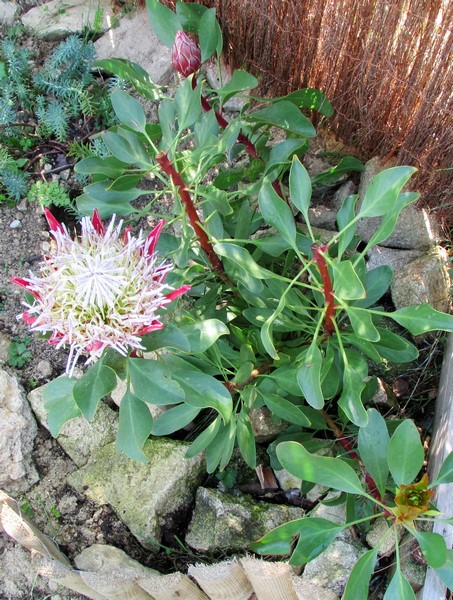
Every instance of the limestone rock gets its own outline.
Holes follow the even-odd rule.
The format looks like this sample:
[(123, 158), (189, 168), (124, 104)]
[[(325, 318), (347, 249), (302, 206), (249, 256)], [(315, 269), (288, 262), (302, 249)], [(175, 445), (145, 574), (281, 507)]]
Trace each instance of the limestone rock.
[(395, 272), (403, 268), (412, 261), (420, 257), (420, 250), (405, 250), (392, 248), (388, 248), (378, 245), (370, 249), (368, 255), (367, 270), (371, 270), (380, 266), (387, 265), (391, 267)]
[(204, 459), (199, 456), (189, 459), (184, 458), (189, 446), (184, 443), (158, 438), (147, 440), (144, 447), (144, 452), (149, 459), (148, 463), (138, 463), (115, 451), (115, 444), (110, 444), (96, 451), (86, 465), (69, 476), (68, 483), (77, 491), (84, 494), (99, 505), (110, 504), (118, 516), (144, 546), (157, 551), (161, 539), (163, 526), (172, 513), (186, 508), (192, 500), (194, 493), (204, 474)]
[[(378, 554), (381, 557), (390, 556), (395, 550), (395, 536), (392, 534), (388, 535), (390, 527), (387, 519), (383, 517), (380, 517), (373, 522), (366, 536), (366, 541), (369, 546), (374, 549), (381, 541), (385, 536), (385, 542), (380, 546)], [(401, 533), (403, 533), (402, 529), (400, 527)]]
[(98, 11), (103, 11), (102, 26), (102, 30), (107, 30), (113, 13), (111, 0), (98, 0), (94, 4), (85, 0), (73, 0), (69, 3), (64, 3), (59, 0), (52, 0), (49, 2), (32, 8), (21, 17), (22, 23), (34, 33), (38, 38), (58, 40), (63, 38), (71, 34), (81, 33), (85, 27), (92, 27)]
[(279, 419), (274, 421), (268, 408), (266, 406), (258, 409), (252, 409), (249, 416), (254, 436), (257, 443), (262, 443), (270, 441), (274, 439), (288, 427), (288, 423)]
[(291, 489), (300, 489), (303, 481), (290, 473), (285, 469), (274, 470), (274, 473), (280, 487), (283, 491), (287, 491)]
[(451, 299), (450, 292), (451, 283), (446, 266), (447, 260), (446, 252), (439, 247), (408, 263), (405, 267), (397, 272), (391, 285), (392, 300), (396, 308), (427, 303), (437, 310), (445, 312), (449, 311)]
[(2, 365), (6, 363), (8, 359), (8, 352), (9, 346), (11, 342), (9, 338), (4, 334), (0, 332), (0, 365)]
[(292, 581), (298, 600), (338, 600), (339, 596), (332, 591), (318, 586), (306, 581), (301, 577), (293, 576)]
[(2, 467), (0, 473), (0, 487), (9, 493), (14, 494), (28, 490), (31, 485), (38, 481), (39, 477), (32, 460), (33, 443), (37, 433), (37, 427), (29, 406), (16, 378), (0, 368), (0, 463)]
[(9, 25), (13, 24), (17, 13), (19, 9), (19, 7), (16, 2), (12, 1), (2, 1), (0, 4), (0, 24)]
[[(57, 441), (78, 467), (86, 464), (92, 454), (98, 449), (114, 441), (118, 427), (117, 414), (104, 403), (100, 402), (94, 419), (90, 422), (81, 416), (67, 422), (62, 428)], [(28, 398), (34, 412), (39, 421), (48, 430), (47, 412), (44, 406), (44, 391), (46, 386), (42, 386), (30, 392)]]
[(311, 225), (316, 227), (334, 231), (336, 230), (336, 224), (337, 212), (334, 210), (322, 204), (316, 206), (308, 209), (309, 216), (309, 220)]
[[(401, 213), (394, 231), (391, 236), (381, 243), (382, 246), (406, 249), (424, 249), (429, 248), (434, 245), (439, 237), (438, 225), (432, 217), (425, 210), (421, 210), (412, 205), (408, 205)], [(365, 170), (362, 174), (359, 189), (359, 206), (373, 177), (385, 169), (396, 166), (388, 163), (384, 164), (377, 156), (366, 163)], [(368, 218), (360, 219), (357, 224), (357, 233), (364, 241), (368, 242), (378, 227), (381, 221), (381, 217)]]
[(235, 497), (218, 491), (201, 487), (197, 490), (196, 503), (186, 540), (186, 544), (199, 551), (215, 551), (224, 550), (237, 551), (246, 549), (251, 542), (257, 540), (270, 530), (290, 520), (303, 517), (304, 512), (301, 508), (255, 502), (248, 496)]
[(147, 10), (142, 10), (130, 16), (122, 18), (118, 27), (111, 29), (95, 42), (95, 46), (98, 59), (104, 59), (113, 57), (127, 59), (139, 65), (148, 72), (155, 83), (163, 84), (168, 83), (174, 70), (170, 63), (171, 50), (162, 44), (153, 33), (149, 23)]
[(330, 544), (328, 548), (317, 557), (306, 565), (302, 576), (302, 580), (307, 581), (314, 585), (331, 591), (339, 596), (342, 594), (348, 578), (354, 566), (361, 555), (365, 552), (365, 548), (360, 544), (352, 544), (337, 538)]

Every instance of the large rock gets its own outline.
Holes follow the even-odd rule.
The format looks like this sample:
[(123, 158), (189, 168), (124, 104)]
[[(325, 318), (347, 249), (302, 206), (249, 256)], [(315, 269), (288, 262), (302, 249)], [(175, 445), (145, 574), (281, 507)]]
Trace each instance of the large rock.
[(20, 387), (16, 378), (0, 368), (0, 487), (9, 493), (14, 494), (26, 491), (39, 479), (38, 474), (32, 460), (33, 443), (37, 433), (37, 426), (24, 394)]
[(2, 1), (0, 4), (0, 24), (9, 25), (13, 25), (16, 15), (19, 10), (19, 6), (13, 1)]
[(127, 59), (138, 64), (148, 72), (155, 83), (163, 84), (168, 82), (174, 70), (170, 64), (171, 50), (162, 44), (153, 33), (150, 27), (147, 11), (139, 11), (133, 15), (123, 18), (117, 28), (111, 29), (97, 40), (95, 44), (98, 59), (104, 59), (113, 57)]
[[(68, 2), (61, 2), (61, 0), (52, 0), (52, 1), (32, 8), (21, 17), (22, 23), (34, 33), (38, 38), (58, 40), (72, 34), (81, 33), (85, 27), (92, 28), (95, 20), (103, 32), (109, 28), (113, 14), (113, 3), (109, 0), (98, 0), (94, 2), (88, 2), (84, 0), (72, 0)], [(102, 18), (98, 24), (99, 11), (102, 11)]]
[(195, 490), (201, 481), (205, 470), (203, 457), (199, 456), (189, 459), (184, 458), (189, 446), (185, 443), (159, 438), (147, 440), (144, 447), (144, 452), (149, 459), (149, 463), (139, 463), (115, 451), (115, 444), (110, 444), (94, 453), (89, 462), (83, 467), (68, 477), (68, 483), (77, 491), (84, 494), (99, 505), (109, 504), (115, 511), (118, 516), (144, 546), (157, 551), (161, 540), (163, 527), (173, 513), (186, 509), (192, 501)]
[[(81, 416), (67, 422), (62, 428), (57, 441), (78, 467), (85, 465), (93, 453), (98, 449), (114, 441), (118, 428), (118, 421), (117, 414), (104, 403), (100, 402), (94, 419), (90, 422)], [(36, 416), (41, 424), (48, 430), (47, 412), (44, 406), (44, 391), (47, 386), (42, 386), (29, 393), (28, 399)]]
[(197, 492), (196, 503), (186, 540), (186, 544), (199, 551), (218, 551), (222, 550), (237, 551), (244, 551), (251, 542), (257, 540), (270, 530), (288, 521), (303, 517), (304, 511), (300, 508), (281, 505), (259, 503), (246, 496), (237, 497), (211, 489), (200, 487)]
[[(436, 243), (439, 238), (439, 234), (438, 227), (435, 221), (425, 210), (420, 210), (411, 204), (401, 211), (397, 224), (393, 233), (385, 241), (381, 242), (381, 246), (406, 249), (424, 249), (429, 248)], [(365, 170), (362, 174), (359, 189), (359, 197), (358, 206), (360, 206), (364, 198), (367, 189), (373, 177), (385, 169), (396, 166), (392, 164), (384, 164), (380, 158), (376, 157), (366, 163)], [(360, 219), (357, 224), (357, 233), (363, 241), (368, 242), (380, 224), (382, 217), (373, 217)]]
[(324, 552), (306, 565), (302, 576), (302, 580), (335, 593), (340, 596), (344, 589), (348, 578), (356, 562), (365, 551), (365, 549), (362, 545), (357, 543), (353, 544), (340, 539), (335, 539)]

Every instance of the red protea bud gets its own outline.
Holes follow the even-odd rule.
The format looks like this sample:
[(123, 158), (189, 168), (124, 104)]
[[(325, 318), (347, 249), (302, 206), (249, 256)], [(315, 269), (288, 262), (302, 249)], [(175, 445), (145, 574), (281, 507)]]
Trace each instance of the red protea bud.
[(171, 65), (184, 77), (187, 77), (197, 71), (201, 65), (201, 52), (198, 44), (191, 35), (183, 31), (178, 31), (175, 38), (175, 41), (172, 47)]

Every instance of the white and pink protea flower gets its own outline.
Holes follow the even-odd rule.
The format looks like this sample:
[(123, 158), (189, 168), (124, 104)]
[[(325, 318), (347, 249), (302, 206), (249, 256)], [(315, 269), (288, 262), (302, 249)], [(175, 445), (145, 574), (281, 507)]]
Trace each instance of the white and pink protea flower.
[(91, 218), (83, 217), (81, 223), (81, 235), (73, 239), (69, 234), (65, 225), (58, 222), (46, 208), (45, 214), (54, 239), (51, 254), (40, 263), (38, 276), (31, 273), (29, 278), (12, 278), (14, 283), (26, 289), (33, 297), (33, 301), (24, 303), (26, 311), (19, 315), (30, 327), (32, 331), (51, 334), (48, 341), (57, 348), (68, 346), (70, 350), (66, 371), (70, 376), (78, 359), (82, 353), (89, 354), (87, 364), (98, 359), (107, 348), (112, 348), (124, 356), (131, 351), (143, 350), (142, 337), (146, 334), (164, 327), (156, 313), (191, 288), (187, 284), (175, 290), (165, 283), (166, 276), (174, 268), (170, 261), (159, 261), (155, 248), (164, 224), (162, 220), (145, 238), (141, 231), (137, 237), (132, 236), (129, 227), (122, 232), (122, 220), (115, 224), (116, 216), (105, 228), (96, 209)]

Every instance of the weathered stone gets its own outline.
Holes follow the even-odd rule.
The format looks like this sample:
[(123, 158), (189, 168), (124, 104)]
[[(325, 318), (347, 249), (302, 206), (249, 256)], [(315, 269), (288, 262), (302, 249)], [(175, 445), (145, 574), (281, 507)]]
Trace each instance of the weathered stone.
[(332, 591), (318, 586), (310, 582), (305, 580), (301, 577), (293, 576), (292, 579), (293, 586), (297, 595), (298, 600), (338, 600), (339, 596)]
[(337, 211), (320, 204), (315, 207), (309, 208), (308, 212), (309, 214), (309, 220), (311, 225), (316, 227), (323, 228), (328, 230), (335, 231), (336, 229), (336, 223)]
[(11, 341), (6, 335), (0, 332), (0, 365), (2, 365), (6, 363), (8, 359), (8, 352)]
[[(345, 504), (333, 505), (328, 505), (320, 503), (311, 513), (312, 518), (313, 517), (326, 519), (337, 524), (344, 524), (346, 521), (346, 508)], [(338, 534), (336, 539), (349, 542), (354, 539), (349, 529), (344, 529)]]
[[(414, 590), (417, 591), (423, 586), (425, 580), (427, 568), (420, 550), (417, 541), (411, 534), (408, 534), (403, 536), (400, 543), (401, 552), (400, 553), (400, 566), (402, 574), (408, 581)], [(419, 560), (416, 559), (417, 553), (420, 558)]]
[(200, 487), (197, 491), (195, 508), (186, 538), (186, 544), (199, 551), (212, 551), (227, 550), (234, 551), (243, 550), (253, 541), (261, 537), (268, 531), (286, 522), (303, 516), (304, 511), (300, 508), (256, 502), (247, 496), (236, 497), (219, 491)]
[(344, 200), (349, 196), (357, 194), (357, 186), (351, 181), (347, 181), (341, 185), (335, 193), (333, 198), (332, 205), (337, 211), (342, 207)]
[(340, 596), (344, 589), (348, 578), (356, 562), (365, 551), (363, 545), (356, 543), (353, 544), (337, 538), (330, 544), (328, 548), (317, 557), (306, 565), (301, 579), (309, 582), (314, 585), (331, 591)]
[[(401, 211), (395, 230), (386, 240), (381, 242), (381, 246), (406, 249), (423, 249), (430, 248), (439, 238), (438, 226), (434, 218), (430, 216), (426, 210), (421, 210), (410, 204)], [(358, 206), (360, 206), (365, 196), (366, 191), (373, 177), (382, 171), (396, 165), (389, 163), (383, 163), (381, 159), (375, 157), (366, 163), (359, 187), (359, 197)], [(357, 234), (367, 243), (381, 223), (381, 217), (359, 219), (357, 226)]]
[(183, 443), (165, 439), (158, 438), (147, 440), (143, 451), (150, 461), (146, 463), (139, 463), (115, 452), (115, 444), (110, 444), (96, 451), (86, 465), (68, 477), (68, 483), (79, 492), (84, 494), (99, 505), (110, 504), (118, 516), (144, 546), (157, 551), (165, 522), (174, 512), (186, 509), (190, 505), (194, 493), (204, 474), (204, 461), (200, 455), (186, 460), (185, 455), (189, 446)]
[(420, 257), (420, 250), (405, 250), (392, 248), (388, 248), (378, 245), (371, 248), (367, 254), (368, 258), (367, 266), (367, 270), (371, 270), (380, 266), (387, 265), (391, 267), (395, 272), (404, 267), (412, 261)]
[(71, 0), (71, 3), (66, 4), (58, 0), (51, 0), (50, 2), (32, 8), (21, 17), (22, 23), (34, 33), (38, 38), (58, 40), (72, 34), (81, 33), (84, 28), (88, 27), (92, 27), (99, 11), (103, 11), (103, 17), (100, 26), (103, 31), (108, 29), (113, 13), (111, 0), (97, 0), (97, 3), (86, 2), (86, 0)]
[(274, 470), (274, 473), (280, 487), (283, 491), (287, 491), (293, 489), (300, 489), (302, 484), (302, 480), (296, 477), (290, 473), (285, 469)]
[(391, 287), (391, 296), (396, 309), (412, 305), (427, 303), (437, 310), (445, 312), (449, 311), (451, 300), (450, 291), (451, 283), (446, 266), (447, 260), (447, 253), (439, 247), (430, 252), (423, 255), (407, 264), (404, 268), (396, 272)]
[(263, 407), (258, 409), (252, 409), (249, 416), (254, 436), (257, 443), (262, 443), (270, 441), (274, 439), (288, 427), (288, 423), (280, 419), (273, 420), (271, 413), (267, 407)]
[[(81, 416), (71, 420), (64, 424), (57, 438), (58, 442), (78, 467), (85, 465), (93, 453), (98, 449), (110, 443), (115, 439), (118, 427), (118, 421), (117, 414), (104, 403), (100, 402), (94, 419), (90, 422)], [(47, 412), (44, 406), (44, 392), (46, 385), (29, 392), (28, 399), (37, 418), (44, 427), (48, 430)]]
[(151, 30), (146, 9), (122, 18), (118, 27), (111, 29), (95, 42), (95, 46), (98, 59), (104, 59), (113, 57), (126, 59), (138, 64), (148, 72), (153, 82), (161, 84), (169, 83), (174, 70), (170, 63), (171, 55), (171, 50), (162, 44)]
[[(371, 548), (374, 548), (379, 545), (378, 555), (382, 557), (391, 555), (395, 550), (395, 537), (392, 532), (389, 536), (390, 525), (387, 519), (383, 517), (380, 517), (373, 522), (366, 536), (366, 541)], [(383, 537), (386, 540), (381, 544)], [(400, 527), (400, 531), (402, 534), (402, 530)]]
[(0, 465), (2, 465), (0, 473), (0, 485), (6, 492), (14, 494), (28, 490), (32, 484), (40, 479), (32, 460), (32, 453), (34, 441), (37, 433), (37, 427), (29, 406), (16, 378), (0, 368)]
[(13, 1), (2, 1), (0, 4), (0, 24), (7, 25), (12, 25), (14, 22), (17, 13), (20, 7)]

